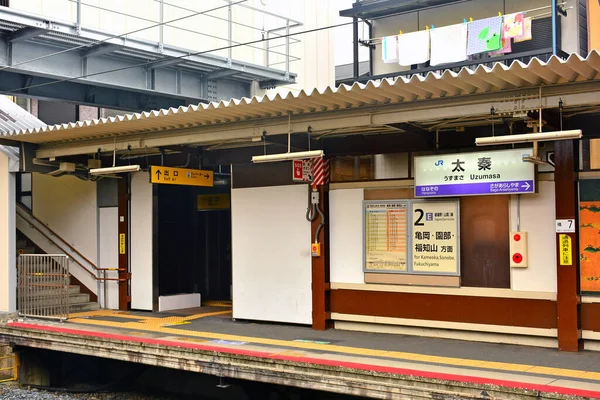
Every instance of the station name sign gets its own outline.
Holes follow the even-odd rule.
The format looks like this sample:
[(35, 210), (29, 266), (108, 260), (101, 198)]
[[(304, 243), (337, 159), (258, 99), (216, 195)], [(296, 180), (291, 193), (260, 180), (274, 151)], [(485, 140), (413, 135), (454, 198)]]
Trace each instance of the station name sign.
[(421, 198), (428, 197), (440, 197), (531, 193), (535, 193), (535, 164), (522, 160), (532, 155), (532, 149), (511, 149), (506, 150), (450, 154), (415, 157), (415, 197)]

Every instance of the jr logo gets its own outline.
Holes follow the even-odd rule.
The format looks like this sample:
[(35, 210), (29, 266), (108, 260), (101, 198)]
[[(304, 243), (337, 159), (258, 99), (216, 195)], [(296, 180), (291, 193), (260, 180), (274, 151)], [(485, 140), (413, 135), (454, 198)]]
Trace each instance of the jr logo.
[(435, 166), (443, 166), (443, 160), (438, 160), (435, 164)]

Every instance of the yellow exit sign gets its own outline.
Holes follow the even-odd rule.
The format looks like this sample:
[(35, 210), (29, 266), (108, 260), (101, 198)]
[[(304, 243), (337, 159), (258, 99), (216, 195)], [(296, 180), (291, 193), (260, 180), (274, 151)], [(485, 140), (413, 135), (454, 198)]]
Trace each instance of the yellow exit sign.
[(151, 183), (162, 184), (168, 184), (194, 186), (214, 187), (214, 175), (213, 171), (179, 168), (173, 167), (151, 166)]
[(206, 195), (198, 195), (198, 211), (204, 210), (229, 209), (231, 203), (231, 199), (229, 194), (210, 194)]

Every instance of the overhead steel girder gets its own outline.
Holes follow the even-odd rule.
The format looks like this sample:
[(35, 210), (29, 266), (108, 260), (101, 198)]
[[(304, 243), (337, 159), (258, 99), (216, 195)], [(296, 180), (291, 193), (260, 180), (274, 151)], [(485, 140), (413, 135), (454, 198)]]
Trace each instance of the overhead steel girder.
[(135, 111), (144, 111), (189, 105), (198, 103), (198, 99), (181, 96), (177, 97), (163, 94), (148, 90), (142, 91), (134, 91), (122, 88), (103, 86), (80, 80), (61, 82), (45, 86), (33, 87), (27, 90), (17, 92), (11, 91), (18, 87), (33, 86), (51, 82), (53, 79), (12, 72), (8, 70), (0, 71), (0, 93), (38, 98), (59, 100), (94, 106)]
[(234, 70), (228, 69), (220, 69), (222, 70), (217, 70), (206, 74), (203, 78), (207, 80), (214, 80), (216, 79), (228, 77), (236, 75), (239, 72)]
[(28, 40), (48, 32), (49, 29), (40, 28), (36, 27), (26, 27), (16, 31), (7, 36), (7, 41), (13, 43), (20, 41)]
[(81, 51), (81, 58), (88, 57), (98, 56), (111, 53), (117, 50), (122, 48), (122, 46), (114, 44), (108, 43), (105, 43), (94, 46), (88, 47)]
[[(211, 54), (191, 54), (190, 50), (164, 44), (161, 49), (158, 42), (129, 37), (112, 38), (112, 34), (99, 30), (81, 27), (79, 35), (77, 25), (58, 21), (50, 22), (44, 17), (0, 6), (0, 19), (28, 27), (46, 28), (50, 27), (48, 34), (38, 38), (51, 45), (54, 40), (56, 45), (64, 46), (64, 35), (71, 35), (74, 39), (88, 41), (92, 45), (97, 42), (122, 46), (120, 53), (124, 53), (128, 50), (132, 51), (131, 57), (135, 57), (135, 52), (139, 57), (139, 52), (148, 53), (146, 59), (157, 59), (157, 63), (163, 58), (168, 60), (179, 59), (184, 63), (210, 70), (231, 69), (250, 77), (249, 80), (263, 81), (268, 80), (277, 84), (289, 84), (295, 82), (296, 74), (272, 68), (225, 58)], [(56, 40), (51, 34), (61, 34), (60, 40)], [(152, 68), (152, 62), (148, 62), (147, 68)]]

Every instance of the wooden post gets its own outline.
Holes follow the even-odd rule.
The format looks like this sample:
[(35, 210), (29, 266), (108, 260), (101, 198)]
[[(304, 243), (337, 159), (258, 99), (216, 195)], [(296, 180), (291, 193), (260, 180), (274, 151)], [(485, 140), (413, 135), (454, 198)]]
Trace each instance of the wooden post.
[[(574, 219), (575, 233), (556, 233), (557, 253), (557, 286), (558, 346), (560, 351), (578, 352), (582, 347), (580, 320), (580, 283), (578, 234), (579, 230), (576, 167), (576, 148), (573, 140), (555, 141), (555, 183), (556, 219)], [(570, 240), (570, 246), (566, 237), (560, 235), (566, 235)]]
[(128, 228), (129, 224), (128, 211), (128, 206), (129, 200), (127, 179), (120, 179), (118, 183), (118, 241), (119, 239), (118, 248), (118, 265), (119, 271), (118, 276), (121, 280), (118, 282), (119, 304), (119, 310), (128, 310), (130, 305), (131, 300), (128, 291), (129, 283), (128, 279), (130, 275), (128, 271)]
[[(312, 327), (316, 330), (325, 330), (331, 326), (329, 307), (330, 282), (329, 267), (329, 212), (328, 191), (322, 186), (318, 186), (319, 198), (319, 205), (325, 217), (325, 223), (319, 235), (319, 242), (321, 245), (321, 255), (317, 257), (312, 257)], [(320, 215), (311, 223), (311, 243), (314, 242), (316, 232), (321, 221)]]

